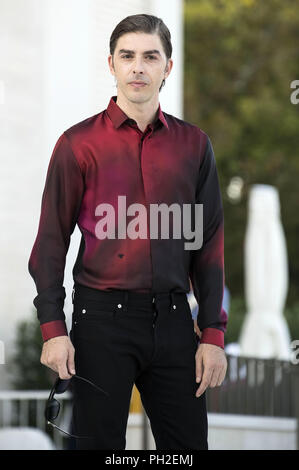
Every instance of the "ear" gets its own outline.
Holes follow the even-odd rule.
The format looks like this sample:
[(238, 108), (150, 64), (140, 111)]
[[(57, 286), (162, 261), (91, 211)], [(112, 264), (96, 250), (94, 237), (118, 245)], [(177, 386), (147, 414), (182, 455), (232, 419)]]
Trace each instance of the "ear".
[(112, 75), (115, 75), (114, 64), (113, 60), (113, 56), (110, 54), (108, 57), (108, 64), (110, 71)]
[(173, 60), (170, 58), (169, 58), (166, 65), (165, 70), (164, 80), (165, 79), (169, 76), (169, 75), (173, 66)]

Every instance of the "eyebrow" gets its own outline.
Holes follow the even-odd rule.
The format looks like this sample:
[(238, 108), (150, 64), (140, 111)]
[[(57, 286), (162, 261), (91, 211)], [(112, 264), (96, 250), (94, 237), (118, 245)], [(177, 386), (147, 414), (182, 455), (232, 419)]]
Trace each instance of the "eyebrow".
[[(155, 49), (153, 50), (144, 51), (143, 55), (152, 54), (157, 54), (161, 56), (160, 51)], [(123, 53), (126, 53), (133, 54), (136, 52), (132, 50), (120, 49), (118, 53), (119, 55)]]

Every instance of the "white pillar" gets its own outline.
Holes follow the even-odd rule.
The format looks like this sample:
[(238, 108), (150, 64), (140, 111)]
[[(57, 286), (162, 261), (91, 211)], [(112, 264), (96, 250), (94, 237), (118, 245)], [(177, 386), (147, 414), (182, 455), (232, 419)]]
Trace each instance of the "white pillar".
[[(44, 84), (44, 139), (45, 173), (54, 146), (60, 134), (69, 127), (92, 115), (92, 102), (93, 90), (91, 86), (91, 72), (92, 68), (91, 59), (93, 50), (91, 24), (92, 19), (89, 0), (46, 0), (44, 10), (44, 74), (43, 78)], [(72, 271), (79, 247), (81, 234), (76, 225), (71, 241), (66, 260), (64, 286), (66, 290), (66, 297), (64, 307), (64, 311), (66, 315), (67, 326), (70, 327), (72, 306), (71, 299), (71, 294), (73, 282)]]
[(174, 63), (172, 70), (165, 84), (160, 93), (160, 101), (162, 110), (183, 120), (183, 27), (184, 23), (183, 8), (183, 0), (151, 0), (150, 5), (151, 10), (150, 14), (157, 16), (162, 19), (170, 31), (173, 50), (172, 57)]

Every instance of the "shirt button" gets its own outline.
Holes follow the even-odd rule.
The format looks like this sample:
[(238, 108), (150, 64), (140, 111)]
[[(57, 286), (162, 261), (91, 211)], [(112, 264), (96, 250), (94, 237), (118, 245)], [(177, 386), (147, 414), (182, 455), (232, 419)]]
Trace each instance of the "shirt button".
[(86, 310), (84, 309), (82, 309), (82, 313), (86, 313)]
[(176, 309), (176, 305), (173, 305), (173, 309)]
[(118, 304), (118, 308), (121, 308), (122, 306), (122, 304)]

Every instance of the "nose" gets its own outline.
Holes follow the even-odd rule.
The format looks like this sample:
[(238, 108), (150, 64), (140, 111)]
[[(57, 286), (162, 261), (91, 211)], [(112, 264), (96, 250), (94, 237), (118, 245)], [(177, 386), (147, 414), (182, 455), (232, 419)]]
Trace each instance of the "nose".
[(133, 73), (139, 74), (139, 73), (143, 74), (144, 72), (144, 66), (143, 59), (141, 58), (136, 58), (136, 59), (133, 65)]

